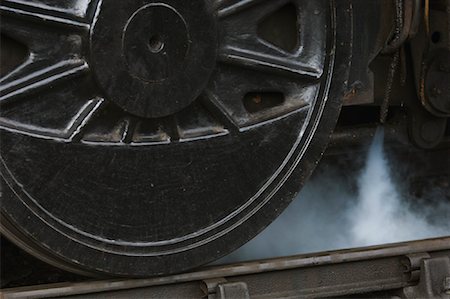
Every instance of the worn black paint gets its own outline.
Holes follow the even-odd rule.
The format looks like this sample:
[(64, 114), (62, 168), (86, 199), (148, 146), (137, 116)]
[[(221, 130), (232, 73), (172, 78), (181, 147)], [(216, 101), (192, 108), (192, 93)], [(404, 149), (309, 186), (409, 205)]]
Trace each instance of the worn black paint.
[[(100, 6), (94, 1), (81, 0), (58, 4), (37, 0), (25, 4), (10, 0), (1, 2), (2, 32), (27, 45), (32, 55), (26, 64), (16, 72), (0, 79), (1, 125), (2, 209), (2, 233), (42, 259), (72, 271), (128, 276), (158, 275), (183, 271), (211, 261), (242, 245), (265, 227), (287, 206), (314, 168), (324, 149), (339, 112), (342, 96), (346, 86), (351, 55), (352, 14), (350, 1), (307, 0), (287, 1), (218, 1), (216, 6), (208, 6), (209, 1), (165, 1), (155, 6), (151, 1), (103, 1)], [(299, 33), (299, 50), (289, 54), (257, 36), (258, 21), (290, 2), (297, 6)], [(269, 109), (246, 110), (243, 100), (246, 94), (282, 93), (285, 99)], [(153, 56), (162, 54), (167, 49), (167, 66)], [(141, 13), (153, 20), (139, 27)], [(199, 19), (194, 18), (193, 8), (201, 10)], [(163, 24), (165, 19), (173, 19), (173, 26)], [(130, 25), (133, 31), (124, 30), (124, 24)]]

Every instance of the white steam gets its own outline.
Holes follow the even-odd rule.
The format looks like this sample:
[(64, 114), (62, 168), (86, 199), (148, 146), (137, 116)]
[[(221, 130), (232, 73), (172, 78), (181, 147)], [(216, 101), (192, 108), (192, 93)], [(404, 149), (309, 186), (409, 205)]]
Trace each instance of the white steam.
[(355, 191), (349, 178), (343, 177), (339, 169), (325, 169), (305, 186), (300, 195), (278, 219), (257, 237), (219, 262), (229, 262), (290, 255), (309, 252), (323, 251), (413, 240), (450, 235), (450, 205), (444, 197), (433, 206), (423, 206), (416, 208), (409, 204), (406, 196), (402, 196), (400, 188), (402, 182), (395, 182), (389, 168), (390, 164), (384, 154), (382, 130), (378, 130), (369, 150), (365, 165), (358, 178)]
[[(401, 195), (390, 173), (389, 164), (384, 154), (383, 145), (383, 132), (379, 130), (376, 135), (370, 148), (365, 168), (358, 182), (358, 199), (355, 206), (349, 210), (350, 222), (350, 242), (356, 246), (363, 245), (369, 245), (387, 243), (426, 238), (436, 236), (442, 236), (446, 234), (450, 234), (450, 221), (445, 225), (441, 227), (432, 224), (428, 222), (426, 213), (422, 213), (413, 209)], [(450, 212), (450, 207), (445, 208)]]

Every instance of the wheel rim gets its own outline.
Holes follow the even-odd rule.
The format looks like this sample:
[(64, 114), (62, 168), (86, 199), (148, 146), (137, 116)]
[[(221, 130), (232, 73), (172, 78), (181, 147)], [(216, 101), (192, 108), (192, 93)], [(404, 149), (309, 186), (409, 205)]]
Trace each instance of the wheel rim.
[[(213, 260), (241, 245), (270, 223), (287, 205), (311, 172), (324, 147), (340, 106), (339, 97), (346, 73), (336, 74), (335, 63), (345, 65), (349, 55), (334, 55), (336, 42), (348, 42), (347, 34), (335, 37), (335, 17), (342, 18), (343, 25), (349, 17), (328, 1), (219, 1), (209, 7), (206, 1), (197, 1), (190, 5), (168, 0), (158, 3), (143, 1), (70, 1), (58, 7), (41, 0), (25, 2), (5, 0), (2, 4), (2, 33), (27, 45), (30, 55), (26, 62), (0, 80), (2, 176), (7, 185), (2, 198), (2, 232), (11, 234), (11, 226), (20, 227), (22, 241), (36, 245), (34, 250), (71, 269), (120, 275), (152, 275), (179, 272)], [(280, 40), (266, 28), (280, 27), (280, 22), (293, 11), (294, 37)], [(201, 12), (199, 18), (207, 27), (204, 31), (190, 14), (192, 7)], [(140, 23), (153, 15), (154, 21), (141, 32)], [(174, 25), (167, 28), (159, 24), (165, 19), (173, 19)], [(351, 46), (345, 44), (340, 51), (347, 52)], [(102, 48), (109, 39), (114, 46)], [(149, 32), (149, 38), (142, 39), (143, 32)], [(195, 45), (185, 45), (185, 37)], [(108, 26), (115, 16), (115, 26)], [(140, 70), (139, 65), (146, 65), (148, 69)], [(146, 50), (138, 49), (143, 42)]]

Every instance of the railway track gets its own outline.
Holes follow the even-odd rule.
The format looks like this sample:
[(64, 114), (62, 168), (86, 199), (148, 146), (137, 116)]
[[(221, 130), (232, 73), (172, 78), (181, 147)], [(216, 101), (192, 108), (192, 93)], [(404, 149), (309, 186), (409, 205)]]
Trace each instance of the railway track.
[(6, 289), (1, 291), (1, 298), (161, 298), (312, 298), (345, 296), (401, 298), (450, 298), (450, 237), (432, 239), (353, 249), (294, 256), (241, 263), (206, 267), (196, 271), (175, 275), (143, 279), (125, 279), (97, 280), (74, 283), (63, 283)]
[[(412, 204), (436, 200), (445, 205), (450, 198), (450, 0), (276, 0), (204, 0), (188, 1), (166, 0), (63, 0), (0, 0), (0, 235), (45, 263), (78, 276), (81, 282), (75, 283), (69, 278), (51, 280), (55, 272), (42, 274), (48, 265), (30, 263), (21, 269), (21, 255), (13, 249), (8, 263), (0, 268), (12, 278), (1, 279), (2, 286), (24, 277), (26, 287), (1, 290), (1, 298), (111, 298), (175, 297), (244, 298), (366, 296), (413, 298), (450, 297), (450, 237), (373, 247), (294, 256), (229, 265), (202, 267), (232, 252), (259, 234), (285, 210), (322, 160), (354, 172), (362, 161), (357, 154), (373, 137), (378, 127), (384, 126), (386, 151), (400, 162), (391, 165), (404, 183)], [(113, 280), (87, 280), (83, 277), (117, 277)], [(39, 282), (26, 280), (36, 273), (45, 279)], [(421, 240), (417, 230), (401, 223)], [(435, 211), (432, 220), (447, 214)], [(322, 198), (332, 200), (336, 195), (331, 192)], [(49, 285), (36, 285), (56, 281), (67, 282)], [(402, 210), (383, 219), (396, 217)]]

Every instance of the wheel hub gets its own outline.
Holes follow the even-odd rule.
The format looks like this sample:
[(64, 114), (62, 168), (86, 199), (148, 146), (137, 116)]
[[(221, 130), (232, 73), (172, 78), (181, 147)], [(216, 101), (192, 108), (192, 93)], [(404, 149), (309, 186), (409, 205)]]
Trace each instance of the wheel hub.
[(111, 1), (102, 1), (91, 35), (91, 59), (97, 80), (110, 99), (126, 111), (139, 116), (153, 118), (166, 116), (178, 112), (192, 103), (199, 95), (204, 88), (215, 66), (217, 42), (216, 26), (212, 13), (204, 1), (198, 1), (188, 6), (172, 1), (142, 5), (142, 1)]
[[(180, 66), (184, 65), (186, 56), (189, 49), (189, 36), (184, 19), (174, 8), (160, 4), (154, 5), (151, 4), (136, 11), (127, 22), (122, 39), (122, 53), (125, 58), (129, 73), (136, 79), (149, 83), (160, 83), (180, 71)], [(167, 28), (170, 23), (171, 29)]]

